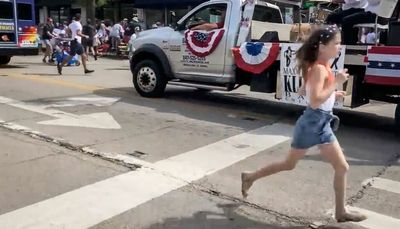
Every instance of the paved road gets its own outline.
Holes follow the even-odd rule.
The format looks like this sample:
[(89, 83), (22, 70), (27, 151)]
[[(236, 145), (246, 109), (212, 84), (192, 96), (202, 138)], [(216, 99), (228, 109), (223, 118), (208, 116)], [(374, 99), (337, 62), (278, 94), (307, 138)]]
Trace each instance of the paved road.
[(239, 173), (244, 170), (251, 170), (284, 157), (290, 145), (291, 130), (302, 108), (277, 103), (268, 95), (247, 92), (245, 88), (229, 93), (214, 92), (206, 93), (189, 88), (168, 87), (165, 98), (149, 99), (140, 97), (133, 89), (127, 61), (104, 59), (89, 62), (96, 72), (85, 76), (81, 67), (65, 67), (63, 76), (58, 75), (55, 66), (40, 64), (40, 57), (16, 57), (9, 66), (0, 68), (0, 140), (2, 148), (0, 162), (2, 175), (0, 179), (0, 228), (306, 228), (311, 224), (331, 225), (341, 228), (400, 228), (400, 145), (399, 136), (394, 133), (393, 120), (394, 105), (375, 103), (353, 110), (339, 111), (343, 125), (337, 134), (351, 166), (348, 179), (348, 205), (370, 215), (368, 220), (357, 224), (335, 224), (331, 217), (333, 195), (332, 184), (333, 172), (330, 166), (321, 159), (316, 149), (312, 149), (294, 171), (274, 175), (255, 184), (247, 201), (241, 200)]

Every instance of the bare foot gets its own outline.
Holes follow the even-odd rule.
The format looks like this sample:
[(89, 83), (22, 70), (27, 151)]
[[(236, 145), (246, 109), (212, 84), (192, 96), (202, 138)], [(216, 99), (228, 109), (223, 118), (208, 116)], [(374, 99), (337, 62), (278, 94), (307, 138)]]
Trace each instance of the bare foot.
[(336, 218), (337, 222), (346, 222), (350, 221), (355, 222), (359, 222), (364, 220), (367, 219), (367, 216), (361, 213), (353, 211), (348, 212), (344, 213), (344, 215), (337, 217)]
[(253, 183), (254, 182), (249, 179), (249, 175), (250, 173), (248, 172), (243, 172), (242, 174), (241, 172), (241, 177), (242, 185), (241, 190), (243, 198), (246, 199), (248, 195), (248, 191), (252, 185)]

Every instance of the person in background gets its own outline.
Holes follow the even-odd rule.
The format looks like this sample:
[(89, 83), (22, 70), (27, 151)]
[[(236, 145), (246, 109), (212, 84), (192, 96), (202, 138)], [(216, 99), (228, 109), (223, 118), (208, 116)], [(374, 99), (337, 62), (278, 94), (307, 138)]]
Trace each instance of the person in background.
[(332, 0), (332, 3), (338, 4), (342, 4), (341, 10), (340, 11), (331, 13), (327, 18), (326, 21), (327, 24), (331, 24), (342, 25), (343, 18), (350, 15), (361, 12), (364, 12), (364, 10), (367, 6), (369, 1), (365, 0)]
[(94, 70), (89, 70), (87, 67), (87, 56), (83, 49), (81, 42), (82, 37), (90, 38), (89, 37), (89, 36), (82, 34), (82, 26), (80, 22), (81, 17), (80, 14), (76, 14), (73, 21), (72, 22), (69, 26), (69, 29), (71, 33), (71, 37), (72, 41), (70, 43), (70, 52), (68, 57), (64, 59), (62, 63), (56, 66), (59, 74), (62, 75), (62, 68), (77, 54), (81, 56), (82, 61), (82, 65), (84, 69), (85, 74), (94, 72)]
[(49, 17), (44, 27), (43, 28), (42, 35), (42, 39), (46, 46), (46, 50), (44, 54), (44, 56), (42, 60), (43, 63), (47, 63), (46, 58), (48, 58), (48, 62), (52, 62), (51, 55), (52, 55), (53, 47), (51, 42), (51, 38), (52, 39), (56, 37), (56, 34), (54, 34), (54, 28), (53, 21), (51, 17)]
[(93, 46), (95, 41), (94, 40), (96, 32), (96, 31), (90, 19), (87, 19), (87, 21), (86, 25), (83, 26), (82, 30), (82, 34), (89, 36), (87, 37), (89, 38), (83, 37), (82, 40), (82, 44), (84, 48), (87, 55), (89, 55), (90, 50), (95, 60), (97, 60), (97, 56)]
[(352, 14), (347, 16), (343, 18), (342, 23), (342, 39), (344, 44), (349, 45), (354, 45), (358, 43), (358, 39), (359, 35), (358, 29), (353, 26), (357, 24), (368, 23), (374, 23), (377, 16), (376, 14), (381, 0), (368, 0), (368, 3), (365, 9), (365, 11)]
[(104, 23), (101, 23), (98, 30), (97, 31), (96, 35), (98, 38), (101, 44), (105, 43), (108, 39), (108, 36), (106, 26)]
[(124, 32), (122, 25), (123, 22), (122, 21), (119, 23), (117, 23), (113, 25), (110, 32), (111, 44), (111, 50), (116, 52), (118, 55), (118, 46), (119, 46), (121, 42), (121, 38)]

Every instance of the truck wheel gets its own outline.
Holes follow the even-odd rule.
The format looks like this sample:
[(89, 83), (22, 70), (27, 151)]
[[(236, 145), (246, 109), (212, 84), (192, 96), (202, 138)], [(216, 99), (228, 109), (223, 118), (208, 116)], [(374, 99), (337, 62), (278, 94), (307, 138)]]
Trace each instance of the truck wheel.
[(11, 59), (11, 57), (7, 56), (0, 56), (0, 65), (5, 65), (9, 63)]
[(395, 112), (395, 122), (398, 129), (400, 132), (400, 104), (397, 104)]
[(167, 81), (164, 75), (161, 73), (160, 68), (157, 63), (152, 60), (143, 60), (136, 65), (133, 71), (133, 83), (137, 91), (141, 96), (146, 97), (159, 97), (163, 95), (166, 87)]

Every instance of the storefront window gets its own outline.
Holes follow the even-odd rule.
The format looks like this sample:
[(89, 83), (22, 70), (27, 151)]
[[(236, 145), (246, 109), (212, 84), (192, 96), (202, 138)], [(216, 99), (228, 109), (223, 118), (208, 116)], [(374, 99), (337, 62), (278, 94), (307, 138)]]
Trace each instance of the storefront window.
[(165, 13), (164, 9), (159, 9), (155, 10), (151, 9), (146, 9), (145, 11), (146, 19), (146, 21), (145, 19), (147, 29), (151, 29), (154, 24), (160, 23), (164, 24), (165, 18), (164, 11)]
[(121, 4), (121, 19), (126, 18), (129, 20), (131, 20), (133, 16), (133, 14), (137, 14), (137, 9), (134, 8), (134, 4)]
[(50, 8), (49, 12), (49, 16), (53, 19), (54, 22), (63, 23), (66, 21), (68, 21), (70, 14), (70, 8), (66, 7), (61, 7), (57, 8)]

